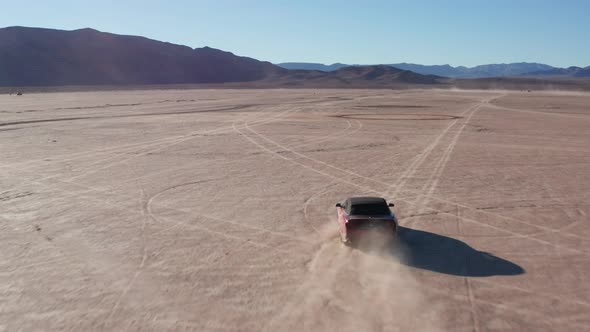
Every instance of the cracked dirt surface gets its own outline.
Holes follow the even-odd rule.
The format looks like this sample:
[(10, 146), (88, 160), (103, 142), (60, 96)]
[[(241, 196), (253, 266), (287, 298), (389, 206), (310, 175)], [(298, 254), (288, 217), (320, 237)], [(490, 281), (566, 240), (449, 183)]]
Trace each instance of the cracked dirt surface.
[[(590, 267), (589, 187), (590, 169), (590, 94), (559, 92), (331, 90), (186, 90), (55, 93), (0, 97), (0, 296), (0, 331), (62, 330), (313, 331), (590, 331), (590, 284), (586, 282)], [(383, 248), (344, 248), (337, 240), (334, 203), (353, 195), (379, 195), (395, 202), (401, 228), (398, 242)]]

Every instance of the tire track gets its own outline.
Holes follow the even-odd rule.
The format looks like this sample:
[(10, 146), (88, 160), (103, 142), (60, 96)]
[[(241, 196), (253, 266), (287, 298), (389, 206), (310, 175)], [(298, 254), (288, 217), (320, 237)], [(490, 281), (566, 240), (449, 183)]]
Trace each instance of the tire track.
[[(478, 317), (477, 313), (476, 300), (470, 280), (470, 277), (464, 276), (463, 278), (465, 285), (468, 301), (470, 308), (470, 314), (472, 323), (473, 331), (479, 332), (479, 326), (480, 326)], [(464, 235), (462, 227), (462, 221), (460, 217), (460, 212), (457, 208), (456, 217), (457, 229), (460, 236)]]
[[(349, 120), (347, 120), (348, 125), (347, 128), (335, 134), (327, 135), (318, 140), (314, 140), (314, 141), (297, 145), (291, 147), (291, 149), (297, 149), (308, 146), (326, 142), (333, 141), (339, 138), (346, 136), (352, 135), (356, 133), (361, 130), (363, 126), (362, 122), (355, 120), (352, 122)], [(354, 122), (354, 126), (352, 125)]]
[[(311, 259), (308, 268), (309, 274), (308, 278), (297, 287), (293, 293), (294, 294), (278, 313), (274, 314), (272, 319), (260, 330), (265, 331), (290, 330), (293, 329), (285, 326), (286, 322), (291, 318), (296, 315), (304, 314), (304, 309), (310, 307), (314, 303), (320, 301), (326, 296), (325, 289), (329, 289), (342, 269), (346, 266), (347, 257), (349, 253), (344, 250), (336, 250), (331, 254), (326, 253), (334, 248), (334, 243), (324, 243)], [(323, 262), (324, 257), (332, 257), (328, 261)], [(322, 273), (317, 273), (321, 269)]]
[[(132, 288), (136, 281), (143, 271), (148, 257), (146, 230), (147, 224), (150, 217), (147, 212), (147, 202), (144, 187), (136, 180), (140, 193), (140, 197), (139, 201), (140, 205), (141, 223), (140, 229), (141, 249), (141, 259), (133, 276), (118, 296), (107, 317), (103, 323), (103, 329), (110, 322), (116, 313), (121, 303), (128, 293)], [(137, 178), (137, 174), (133, 167), (130, 167)]]
[[(475, 214), (479, 214), (491, 216), (504, 220), (517, 223), (526, 225), (531, 227), (540, 229), (545, 232), (539, 234), (552, 233), (556, 233), (564, 236), (578, 239), (588, 241), (587, 237), (569, 233), (561, 233), (561, 230), (528, 222), (522, 220), (496, 213), (486, 210), (479, 209), (475, 207), (452, 201), (435, 196), (428, 197), (433, 201), (450, 205), (452, 207), (460, 208), (468, 211)], [(530, 236), (537, 235), (537, 232), (529, 235)]]
[(485, 100), (478, 104), (469, 112), (463, 114), (469, 114), (463, 121), (460, 127), (455, 134), (437, 163), (433, 171), (420, 192), (426, 193), (417, 197), (417, 213), (423, 213), (423, 209), (419, 206), (427, 204), (434, 191), (436, 188), (441, 177), (460, 136), (471, 119), (480, 108), (484, 104), (489, 101)]
[[(245, 224), (213, 216), (199, 212), (197, 213), (188, 209), (176, 208), (163, 204), (162, 207), (171, 211), (184, 213), (190, 215), (196, 219), (202, 218), (216, 221), (217, 222), (265, 233), (271, 235), (309, 244), (313, 244), (314, 243), (303, 238), (293, 236), (283, 233), (274, 231), (264, 228)], [(189, 186), (222, 179), (210, 179), (206, 180), (195, 181), (172, 186), (160, 191), (152, 196), (147, 203), (147, 213), (156, 221), (161, 223), (160, 216), (154, 213), (152, 208), (156, 200), (162, 195), (172, 190), (186, 186)], [(152, 237), (169, 231), (180, 226), (187, 226), (188, 224), (181, 222), (175, 222), (174, 225), (150, 234)]]
[(527, 110), (512, 108), (495, 104), (492, 104), (489, 106), (494, 108), (508, 111), (525, 113), (539, 115), (539, 114), (544, 115), (565, 118), (572, 118), (577, 119), (590, 120), (590, 116), (577, 116), (569, 114), (566, 114), (554, 112), (547, 112), (539, 111)]
[(118, 118), (143, 117), (150, 116), (159, 116), (172, 115), (185, 114), (204, 113), (225, 111), (238, 110), (261, 105), (242, 105), (238, 106), (234, 106), (216, 109), (196, 110), (189, 110), (170, 112), (147, 113), (114, 115), (94, 116), (85, 116), (69, 117), (45, 119), (38, 119), (17, 121), (0, 123), (0, 127), (27, 124), (70, 121), (89, 120), (100, 120)]
[[(152, 146), (156, 146), (155, 148), (146, 150), (142, 152), (136, 153), (132, 156), (118, 160), (116, 159), (120, 156), (115, 156), (106, 159), (115, 160), (112, 163), (107, 162), (106, 164), (98, 168), (93, 168), (94, 165), (104, 163), (103, 159), (86, 167), (87, 171), (70, 178), (71, 181), (96, 173), (100, 171), (131, 160), (175, 146), (184, 143), (202, 135), (212, 134), (226, 132), (231, 132), (231, 127), (222, 127), (204, 131), (197, 131), (190, 134), (181, 136), (181, 138), (175, 139), (170, 142), (159, 142), (149, 145)], [(257, 125), (271, 121), (271, 119), (266, 119), (261, 122), (256, 122), (255, 125)], [(49, 177), (48, 179), (59, 177), (59, 176)], [(133, 153), (137, 150), (132, 149)]]
[[(294, 154), (306, 159), (355, 176), (366, 179), (368, 181), (389, 187), (392, 187), (392, 185), (366, 177), (351, 171), (343, 169), (292, 150), (272, 140), (249, 127), (247, 122), (245, 123), (246, 129), (268, 142)], [(541, 243), (560, 248), (566, 248), (566, 250), (572, 250), (578, 253), (588, 254), (587, 252), (554, 244), (550, 242), (534, 238), (528, 235), (519, 233), (509, 232), (510, 234), (519, 238), (526, 238)], [(362, 186), (352, 182), (338, 179), (341, 182), (349, 184), (360, 188), (369, 194), (370, 192), (387, 196), (387, 193), (375, 189), (370, 187)], [(488, 104), (490, 100), (500, 98), (504, 95), (500, 95), (490, 99), (486, 99), (468, 109), (464, 113), (471, 111), (475, 111), (483, 104)], [(430, 199), (442, 202), (447, 202), (452, 205), (457, 205), (461, 207), (475, 209), (458, 203), (448, 201), (434, 197), (430, 197)], [(253, 143), (258, 145), (264, 149), (286, 160), (292, 160), (280, 154), (278, 154), (274, 151), (265, 147), (257, 142)], [(293, 160), (291, 161), (311, 170), (317, 172), (314, 168), (297, 161)], [(434, 211), (440, 214), (453, 215), (447, 212), (429, 208), (430, 211)], [(514, 219), (513, 221), (530, 225), (535, 227), (535, 225)], [(334, 179), (335, 177), (324, 172), (318, 172), (321, 174), (330, 177)], [(481, 222), (476, 222), (481, 225), (488, 227), (493, 227)], [(484, 212), (494, 215), (498, 215), (497, 214), (487, 211)], [(250, 141), (255, 142), (250, 137), (246, 136)], [(405, 201), (415, 206), (414, 202)], [(426, 149), (430, 152), (435, 146), (431, 148)], [(416, 170), (417, 166), (410, 166)], [(436, 143), (441, 141), (437, 138)], [(496, 227), (497, 230), (504, 230)], [(469, 219), (473, 222), (475, 220)]]
[[(102, 326), (106, 326), (116, 313), (122, 301), (126, 295), (133, 286), (135, 282), (144, 269), (147, 259), (147, 244), (146, 235), (147, 219), (148, 217), (154, 219), (155, 217), (148, 209), (148, 203), (151, 199), (146, 201), (145, 196), (145, 192), (143, 188), (140, 188), (140, 194), (142, 203), (141, 204), (142, 208), (140, 212), (142, 219), (141, 229), (140, 227), (142, 250), (142, 258), (133, 276), (129, 282), (119, 295), (115, 303), (110, 310), (107, 318)], [(225, 234), (221, 232), (217, 232), (203, 227), (198, 227), (198, 229), (222, 236), (237, 239), (242, 239), (242, 238)], [(86, 187), (92, 191), (102, 192), (95, 188), (78, 184), (74, 182), (71, 183), (79, 186)], [(43, 182), (33, 180), (33, 182), (46, 186)], [(107, 201), (101, 200), (100, 201), (117, 206), (120, 204), (113, 204)], [(134, 211), (126, 207), (122, 208), (133, 213)], [(259, 245), (262, 243), (252, 243), (251, 244)], [(190, 226), (195, 227), (195, 224)], [(125, 160), (121, 162), (127, 162)], [(264, 245), (262, 246), (269, 247)]]
[[(486, 228), (490, 228), (500, 232), (510, 234), (512, 238), (518, 238), (525, 239), (545, 245), (561, 249), (578, 254), (590, 255), (590, 252), (573, 248), (567, 247), (544, 240), (532, 237), (528, 234), (524, 234), (512, 231), (492, 225), (484, 223), (474, 219), (462, 216), (459, 217), (463, 221), (482, 226)], [(424, 208), (429, 212), (434, 212), (438, 214), (446, 215), (451, 216), (457, 216), (449, 212), (443, 211), (434, 208), (428, 207)], [(404, 199), (397, 199), (407, 203), (413, 206), (415, 202)], [(500, 237), (503, 238), (509, 238), (507, 237)]]
[(314, 225), (309, 215), (308, 210), (310, 203), (318, 197), (326, 193), (332, 189), (332, 187), (338, 184), (339, 183), (334, 180), (325, 186), (324, 186), (322, 190), (317, 191), (304, 201), (303, 208), (304, 218), (307, 224), (311, 226), (314, 231), (319, 235), (321, 236), (322, 234)]
[[(293, 150), (261, 134), (249, 126), (248, 122), (245, 122), (246, 130), (266, 141), (278, 147), (287, 152), (289, 152), (300, 157), (325, 166), (356, 177), (362, 178), (370, 182), (390, 188), (398, 188), (395, 184), (391, 184), (368, 177), (346, 169), (341, 168), (306, 155)], [(245, 137), (259, 147), (282, 158), (283, 156), (257, 142), (256, 142), (237, 128), (234, 129)], [(372, 188), (363, 187), (370, 192), (374, 192), (388, 196), (387, 192), (381, 191), (377, 191)], [(431, 144), (427, 149), (429, 153), (436, 146)], [(441, 135), (434, 141), (440, 141)], [(410, 165), (411, 168), (416, 168), (416, 166)], [(310, 168), (306, 164), (304, 167)], [(449, 129), (448, 127), (445, 132)], [(295, 162), (300, 164), (299, 162)]]
[[(408, 180), (426, 160), (428, 157), (436, 148), (452, 127), (454, 127), (461, 119), (456, 119), (449, 124), (434, 140), (427, 148), (420, 153), (418, 158), (414, 161), (395, 184), (394, 183), (395, 190), (392, 194), (393, 196), (397, 196), (402, 188), (404, 188)], [(471, 106), (461, 113), (460, 112), (460, 116), (463, 117), (467, 114), (471, 114), (479, 108), (481, 104), (486, 102), (486, 99), (483, 100), (479, 100), (477, 104)]]
[[(380, 195), (386, 195), (385, 191), (380, 191), (373, 188), (361, 185), (357, 183), (342, 179), (308, 165), (287, 157), (272, 150), (261, 144), (243, 132), (236, 128), (243, 136), (254, 144), (274, 155), (280, 158), (299, 165), (309, 170), (341, 182), (361, 189), (367, 193), (374, 193)], [(371, 182), (383, 185), (384, 183), (380, 181), (360, 175), (354, 172), (340, 168), (292, 150), (280, 144), (257, 132), (249, 126), (247, 122), (245, 124), (246, 128), (249, 132), (274, 145), (286, 151), (289, 151), (293, 154), (316, 163), (362, 178), (369, 180)], [(555, 244), (548, 241), (530, 237), (529, 235), (514, 232), (461, 216), (463, 220), (483, 226), (487, 228), (492, 228), (501, 232), (509, 234), (518, 238), (522, 238), (557, 248), (561, 248), (569, 251), (587, 255), (590, 254), (584, 251)], [(433, 211), (439, 214), (455, 216), (451, 213), (427, 207), (428, 211)], [(413, 206), (417, 205), (405, 199), (397, 199), (402, 200)], [(384, 184), (388, 187), (393, 187), (389, 184)]]
[[(93, 163), (85, 167), (86, 171), (82, 171), (82, 173), (68, 178), (72, 182), (77, 179), (96, 173), (100, 171), (129, 161), (180, 144), (196, 138), (196, 136), (233, 131), (233, 127), (228, 126), (202, 131), (196, 131), (189, 134), (180, 136), (178, 139), (172, 139), (168, 142), (159, 140), (158, 141), (147, 145), (148, 149), (142, 152), (138, 152), (129, 158), (117, 159), (121, 156), (113, 156)], [(265, 119), (253, 121), (253, 126), (257, 126), (263, 124), (274, 121), (274, 119), (282, 115), (282, 113), (275, 116)], [(40, 181), (51, 180), (62, 177), (60, 174), (52, 176), (41, 178)], [(128, 152), (132, 151), (136, 152), (135, 145), (122, 151), (118, 151), (118, 153)], [(103, 163), (103, 165), (106, 159), (106, 164), (98, 168), (93, 168), (92, 166)], [(154, 146), (153, 150), (148, 148)], [(90, 157), (90, 155), (81, 157)], [(147, 146), (143, 146), (144, 149)]]
[[(143, 209), (141, 213), (142, 216), (147, 215), (153, 218), (157, 217), (151, 212), (151, 204), (154, 199), (161, 194), (168, 190), (178, 187), (180, 185), (176, 185), (171, 188), (166, 189), (156, 194), (148, 199), (145, 204), (145, 212)], [(113, 194), (101, 189), (85, 185), (79, 183), (57, 180), (57, 181), (81, 187), (87, 189), (87, 192), (94, 192), (106, 194)], [(292, 109), (288, 109), (287, 111), (282, 112), (278, 115), (270, 119), (267, 119), (262, 122), (255, 121), (254, 126), (259, 125), (263, 123), (267, 123), (275, 120), (283, 115), (292, 111)], [(293, 239), (301, 241), (301, 239), (296, 238), (280, 233), (273, 232), (262, 228), (254, 228), (260, 231), (279, 234), (282, 236), (289, 237)], [(108, 201), (100, 199), (96, 199), (96, 200), (107, 203), (111, 205), (131, 211), (126, 207), (119, 204), (112, 203)], [(32, 180), (32, 182), (37, 183), (43, 186), (50, 187), (39, 180)], [(245, 227), (243, 224), (235, 223), (224, 221), (224, 222)], [(136, 176), (128, 182), (135, 181), (142, 177)], [(131, 198), (125, 196), (120, 196), (119, 197), (127, 200)], [(82, 193), (76, 192), (71, 196), (78, 196)], [(187, 212), (181, 209), (174, 209), (177, 211)], [(142, 197), (145, 195), (142, 188)], [(60, 191), (69, 192), (64, 190)], [(93, 197), (90, 198), (94, 199)]]
[[(205, 130), (198, 130), (182, 135), (178, 135), (140, 142), (128, 144), (124, 144), (119, 146), (89, 151), (85, 151), (61, 155), (53, 157), (54, 163), (67, 162), (87, 157), (93, 157), (98, 155), (107, 154), (115, 152), (122, 153), (133, 151), (138, 147), (151, 147), (169, 143), (173, 144), (184, 139), (190, 139), (195, 136), (228, 132), (232, 132), (232, 126), (222, 126), (217, 128)], [(38, 163), (43, 162), (46, 158), (32, 160), (6, 165), (0, 165), (0, 167), (11, 167), (24, 166), (31, 163)], [(41, 166), (45, 167), (48, 163), (43, 163)], [(72, 158), (63, 159), (63, 157), (68, 157), (68, 156)], [(40, 165), (32, 165), (31, 167), (35, 167)], [(269, 119), (264, 119), (263, 123)]]

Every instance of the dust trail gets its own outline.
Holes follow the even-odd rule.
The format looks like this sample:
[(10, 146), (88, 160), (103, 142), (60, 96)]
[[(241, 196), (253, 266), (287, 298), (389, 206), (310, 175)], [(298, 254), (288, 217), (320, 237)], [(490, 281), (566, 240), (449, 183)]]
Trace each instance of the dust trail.
[(377, 236), (368, 238), (353, 249), (339, 243), (335, 224), (326, 222), (320, 232), (325, 237), (325, 241), (307, 265), (308, 272), (306, 280), (296, 289), (291, 297), (278, 311), (267, 325), (264, 331), (442, 331), (441, 309), (424, 295), (422, 288), (410, 269), (402, 263), (406, 258), (404, 246), (396, 241), (391, 242)]

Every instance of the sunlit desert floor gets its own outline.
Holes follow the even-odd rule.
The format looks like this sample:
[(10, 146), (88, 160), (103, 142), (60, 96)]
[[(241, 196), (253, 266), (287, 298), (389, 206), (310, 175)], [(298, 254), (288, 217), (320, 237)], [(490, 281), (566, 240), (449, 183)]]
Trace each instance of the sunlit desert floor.
[[(170, 90), (0, 95), (0, 331), (58, 330), (306, 331), (590, 331), (590, 94), (546, 92), (381, 90)], [(383, 196), (394, 203), (401, 227), (397, 242), (385, 248), (342, 246), (337, 236), (335, 203), (357, 195)]]

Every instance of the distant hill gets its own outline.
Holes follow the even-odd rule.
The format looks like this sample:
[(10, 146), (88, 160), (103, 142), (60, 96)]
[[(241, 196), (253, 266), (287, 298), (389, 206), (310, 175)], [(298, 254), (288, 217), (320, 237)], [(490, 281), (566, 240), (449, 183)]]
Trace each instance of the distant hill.
[(257, 81), (271, 75), (279, 75), (287, 71), (272, 64), (207, 47), (194, 49), (184, 46), (152, 40), (142, 37), (111, 34), (88, 29), (70, 31), (36, 28), (11, 27), (0, 29), (0, 86), (45, 86), (68, 85), (107, 85), (210, 83)]
[(277, 86), (324, 87), (353, 87), (364, 88), (362, 87), (374, 88), (381, 87), (385, 88), (392, 87), (401, 88), (443, 85), (446, 78), (432, 75), (424, 75), (401, 69), (385, 65), (375, 65), (373, 66), (356, 66), (344, 67), (337, 70), (328, 72), (313, 70), (291, 70), (286, 74), (265, 80), (265, 82), (273, 84)]
[[(448, 65), (424, 65), (409, 63), (403, 63), (385, 64), (400, 69), (408, 70), (425, 75), (433, 75), (456, 78), (475, 78), (494, 77), (517, 76), (526, 73), (551, 70), (556, 68), (544, 64), (523, 62), (521, 63), (499, 64), (491, 64), (472, 67), (467, 67), (461, 66), (455, 67)], [(359, 66), (357, 65), (349, 65), (341, 64), (325, 65), (314, 63), (282, 63), (276, 65), (289, 69), (299, 69), (316, 70), (331, 71), (350, 66)]]
[(413, 84), (437, 84), (442, 77), (431, 75), (424, 75), (407, 70), (400, 69), (395, 67), (383, 65), (376, 65), (374, 66), (365, 66), (345, 67), (331, 73), (332, 75), (337, 77), (340, 79), (352, 81), (355, 80), (362, 80), (387, 83), (394, 82)]
[(572, 66), (567, 68), (555, 68), (550, 70), (542, 71), (538, 71), (530, 72), (523, 75), (530, 76), (555, 76), (578, 77), (590, 77), (590, 66), (584, 68)]
[(454, 67), (448, 65), (438, 66), (428, 66), (400, 63), (402, 64), (393, 64), (391, 65), (403, 69), (412, 70), (418, 73), (427, 74), (433, 74), (450, 77), (465, 78), (475, 78), (498, 77), (516, 76), (533, 71), (540, 71), (554, 69), (554, 67), (548, 65), (536, 63), (529, 63), (524, 62), (520, 63), (500, 64), (493, 64), (481, 65), (473, 67), (466, 67), (462, 66)]
[(398, 63), (396, 64), (389, 64), (387, 65), (406, 70), (410, 70), (420, 74), (429, 75), (435, 75), (447, 77), (464, 77), (468, 75), (469, 68), (461, 66), (459, 67), (453, 67), (447, 64), (445, 65), (424, 65), (409, 63)]

